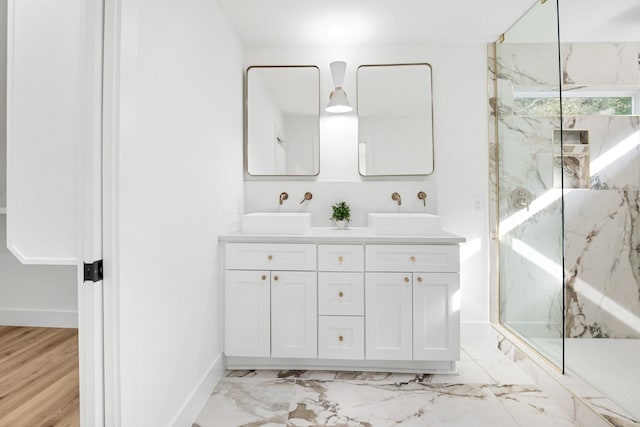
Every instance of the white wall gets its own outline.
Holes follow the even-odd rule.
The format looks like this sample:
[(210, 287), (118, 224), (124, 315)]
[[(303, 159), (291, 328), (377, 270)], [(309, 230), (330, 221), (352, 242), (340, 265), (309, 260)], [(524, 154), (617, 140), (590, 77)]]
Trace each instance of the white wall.
[[(317, 64), (321, 69), (321, 106), (326, 105), (332, 86), (329, 63), (334, 60), (343, 60), (348, 63), (344, 87), (351, 102), (356, 103), (356, 68), (364, 64), (426, 62), (433, 66), (433, 83), (435, 170), (431, 176), (415, 177), (414, 181), (435, 183), (437, 190), (437, 205), (444, 230), (467, 237), (468, 242), (462, 246), (462, 270), (461, 274), (463, 338), (473, 338), (483, 331), (489, 318), (488, 253), (488, 217), (486, 200), (488, 196), (487, 109), (486, 81), (487, 73), (486, 46), (481, 44), (468, 45), (409, 46), (401, 47), (359, 47), (337, 46), (322, 48), (247, 48), (244, 60), (245, 67), (253, 65)], [(320, 119), (321, 149), (320, 175), (315, 179), (320, 182), (363, 182), (357, 171), (357, 118), (355, 114), (329, 115), (323, 111)], [(247, 178), (251, 187), (260, 186), (254, 179)], [(474, 199), (479, 203), (479, 212), (474, 211)], [(402, 193), (403, 189), (400, 185), (397, 191)], [(380, 179), (366, 179), (373, 182)]]
[[(105, 138), (107, 181), (105, 185), (105, 285), (107, 310), (112, 313), (111, 301), (115, 298), (115, 321), (107, 326), (107, 345), (115, 350), (115, 356), (107, 347), (107, 425), (146, 426), (191, 425), (223, 371), (220, 334), (220, 285), (217, 268), (218, 236), (238, 226), (238, 210), (242, 204), (242, 48), (214, 0), (134, 0), (121, 3), (115, 13), (116, 29), (112, 28), (111, 8), (107, 10), (107, 32), (117, 36), (107, 40), (107, 67), (115, 66), (114, 82), (110, 70), (107, 74), (106, 105), (116, 102), (116, 117), (107, 120), (106, 127), (116, 133)], [(117, 392), (118, 386), (122, 394), (116, 403), (109, 401)], [(121, 420), (109, 417), (120, 407)], [(110, 343), (110, 330), (115, 327), (116, 340)], [(112, 370), (116, 379), (108, 378)]]
[(7, 248), (6, 239), (6, 215), (0, 215), (0, 325), (24, 326), (63, 327), (77, 327), (77, 273), (75, 267), (65, 266), (48, 266), (26, 265), (21, 264)]

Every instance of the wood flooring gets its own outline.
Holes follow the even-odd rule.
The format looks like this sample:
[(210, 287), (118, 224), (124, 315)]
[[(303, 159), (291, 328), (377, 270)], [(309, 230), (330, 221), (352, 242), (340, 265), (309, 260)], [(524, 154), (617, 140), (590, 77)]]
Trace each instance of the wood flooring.
[(76, 329), (17, 327), (0, 326), (0, 427), (79, 427), (79, 417), (78, 337)]

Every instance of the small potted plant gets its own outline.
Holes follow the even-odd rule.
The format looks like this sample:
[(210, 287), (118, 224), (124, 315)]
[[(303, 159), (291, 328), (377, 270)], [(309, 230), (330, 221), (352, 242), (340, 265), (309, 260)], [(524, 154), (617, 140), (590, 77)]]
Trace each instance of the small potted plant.
[(350, 207), (346, 202), (342, 201), (337, 203), (332, 206), (333, 211), (333, 215), (330, 219), (334, 221), (337, 228), (340, 229), (345, 229), (347, 226), (351, 218)]

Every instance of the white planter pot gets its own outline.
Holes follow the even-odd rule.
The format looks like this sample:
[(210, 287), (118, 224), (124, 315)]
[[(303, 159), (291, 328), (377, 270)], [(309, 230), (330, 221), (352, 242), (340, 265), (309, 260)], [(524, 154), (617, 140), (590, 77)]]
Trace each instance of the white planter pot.
[(348, 221), (347, 221), (341, 220), (343, 221), (334, 221), (335, 225), (337, 229), (346, 229), (348, 225)]

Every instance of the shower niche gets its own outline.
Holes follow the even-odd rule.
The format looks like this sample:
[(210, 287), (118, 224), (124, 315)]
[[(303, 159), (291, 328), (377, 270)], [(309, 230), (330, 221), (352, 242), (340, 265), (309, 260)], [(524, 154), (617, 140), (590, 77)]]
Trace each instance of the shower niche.
[(573, 189), (590, 189), (590, 155), (589, 134), (589, 130), (567, 129), (561, 130), (556, 128), (553, 132), (553, 187), (558, 188)]

